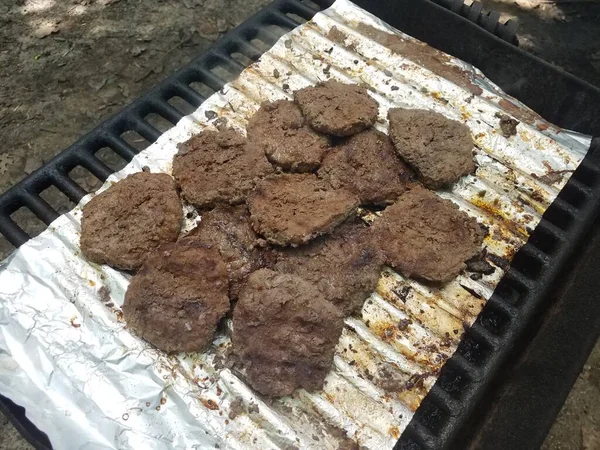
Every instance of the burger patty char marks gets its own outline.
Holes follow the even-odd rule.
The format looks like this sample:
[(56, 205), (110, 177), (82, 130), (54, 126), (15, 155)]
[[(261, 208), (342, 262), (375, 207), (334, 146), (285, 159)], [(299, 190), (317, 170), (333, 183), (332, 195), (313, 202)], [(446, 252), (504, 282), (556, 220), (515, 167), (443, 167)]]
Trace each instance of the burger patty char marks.
[(123, 311), (124, 316), (130, 329), (160, 349), (167, 352), (194, 352), (201, 351), (211, 342), (218, 323), (229, 310), (227, 267), (216, 249), (207, 247), (194, 237), (183, 237), (175, 243), (166, 244), (151, 253), (140, 270), (132, 279), (125, 296)]
[(262, 269), (251, 274), (233, 313), (233, 350), (245, 368), (247, 381), (256, 391), (269, 396), (290, 395), (297, 387), (313, 391), (322, 388), (325, 377), (331, 368), (335, 349), (343, 328), (342, 316), (339, 310), (325, 299), (315, 286), (299, 277), (289, 274), (281, 274), (268, 269)]
[(149, 252), (164, 243), (175, 241), (179, 235), (183, 216), (182, 208), (173, 179), (168, 174), (154, 174), (146, 172), (140, 172), (128, 176), (94, 197), (83, 208), (80, 244), (82, 252), (87, 259), (98, 264), (106, 264), (122, 270), (134, 270), (140, 267)]
[(393, 108), (388, 111), (390, 136), (398, 153), (416, 172), (422, 184), (431, 189), (437, 189), (456, 182), (460, 177), (474, 172), (476, 167), (473, 158), (473, 143), (469, 128), (463, 124), (449, 119), (442, 115), (433, 111)]
[(248, 138), (252, 143), (263, 149), (269, 161), (285, 170), (295, 172), (308, 172), (318, 169), (329, 147), (329, 138), (315, 131), (307, 125), (300, 109), (293, 101), (285, 100), (276, 100), (278, 101), (264, 103), (250, 120), (247, 127)]
[(385, 210), (381, 219), (376, 221), (372, 227), (386, 259), (386, 263), (406, 276), (436, 282), (446, 282), (457, 276), (466, 266), (465, 262), (480, 252), (484, 234), (477, 221), (458, 209), (454, 203), (441, 198), (431, 191), (420, 187), (415, 187), (400, 197), (396, 203)]
[(361, 204), (384, 204), (393, 202), (406, 188), (413, 175), (412, 170), (396, 156), (393, 146), (388, 136), (374, 129), (369, 129), (348, 138), (328, 152), (318, 173), (319, 177), (325, 180), (335, 188), (345, 188), (360, 197)]
[(295, 92), (295, 100), (300, 107), (306, 119), (312, 128), (322, 133), (340, 137), (353, 135), (370, 127), (376, 122), (378, 114), (378, 103), (368, 93), (364, 87), (354, 84), (346, 84), (331, 80), (314, 86), (306, 87)]
[(179, 145), (179, 150), (173, 161), (173, 175), (181, 189), (183, 197), (190, 203), (199, 208), (212, 208), (219, 204), (238, 204), (243, 202), (247, 193), (253, 188), (257, 180), (272, 172), (273, 168), (266, 158), (262, 149), (254, 145), (249, 144), (243, 136), (233, 129), (226, 129), (222, 131), (205, 130)]
[(295, 246), (305, 243), (318, 236), (330, 231), (352, 214), (358, 204), (358, 198), (345, 189), (333, 189), (328, 184), (311, 174), (284, 174), (279, 176), (266, 179), (257, 184), (256, 188), (249, 196), (248, 203), (252, 225), (256, 232), (263, 236), (271, 243), (282, 246), (290, 245)]

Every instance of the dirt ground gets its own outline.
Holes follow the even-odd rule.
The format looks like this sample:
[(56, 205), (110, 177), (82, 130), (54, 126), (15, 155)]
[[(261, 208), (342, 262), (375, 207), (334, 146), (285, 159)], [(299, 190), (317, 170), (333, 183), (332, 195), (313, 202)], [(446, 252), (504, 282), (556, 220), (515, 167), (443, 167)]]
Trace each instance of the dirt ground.
[[(102, 121), (209, 47), (220, 35), (241, 22), (269, 0), (0, 0), (0, 193), (5, 191)], [(517, 17), (520, 23), (519, 38), (522, 47), (600, 87), (600, 1), (484, 0), (485, 7), (503, 12), (503, 18)], [(600, 346), (596, 346), (544, 446), (544, 450), (600, 450)], [(0, 414), (0, 449), (26, 449), (30, 447)], [(46, 227), (34, 217), (21, 210), (12, 215), (33, 236)], [(74, 206), (56, 190), (50, 189), (43, 193), (44, 198), (62, 213)], [(78, 171), (71, 175), (86, 189), (94, 189), (100, 183), (89, 173)], [(0, 236), (0, 261), (12, 251), (10, 244)], [(113, 160), (113, 168), (120, 168), (123, 161)]]

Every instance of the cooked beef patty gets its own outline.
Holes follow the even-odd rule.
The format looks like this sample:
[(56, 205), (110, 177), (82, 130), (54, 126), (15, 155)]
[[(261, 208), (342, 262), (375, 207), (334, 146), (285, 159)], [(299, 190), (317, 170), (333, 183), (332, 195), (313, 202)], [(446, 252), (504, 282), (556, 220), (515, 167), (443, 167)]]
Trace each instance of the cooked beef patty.
[(317, 131), (336, 136), (348, 136), (359, 132), (368, 128), (374, 124), (378, 115), (378, 103), (370, 96), (365, 88), (354, 84), (346, 84), (331, 80), (317, 85), (301, 89), (295, 92), (295, 100), (300, 107), (309, 124)]
[(123, 270), (133, 270), (139, 268), (149, 251), (157, 248), (160, 244), (175, 241), (179, 235), (183, 213), (181, 203), (177, 194), (174, 181), (169, 175), (140, 172), (127, 177), (91, 199), (83, 208), (80, 243), (82, 252), (87, 259), (95, 263), (108, 265)]
[(271, 252), (266, 248), (268, 244), (256, 235), (250, 224), (250, 217), (245, 206), (220, 206), (203, 215), (200, 224), (189, 234), (196, 237), (204, 243), (218, 249), (227, 266), (229, 279), (229, 295), (231, 300), (238, 299), (239, 291), (245, 282), (248, 275), (258, 269), (269, 265), (269, 256)]
[(296, 172), (309, 172), (318, 168), (329, 146), (329, 139), (325, 136), (316, 132), (307, 125), (300, 109), (293, 101), (285, 100), (276, 100), (278, 101), (264, 103), (254, 116), (250, 120), (247, 127), (248, 139), (253, 143), (263, 149), (270, 162), (286, 170)]
[(344, 315), (349, 315), (359, 310), (365, 300), (376, 288), (383, 260), (376, 244), (372, 241), (370, 228), (365, 225), (363, 221), (357, 218), (351, 218), (334, 230), (331, 235), (321, 237), (303, 246), (292, 249), (284, 249), (278, 252), (278, 261), (275, 267), (279, 272), (293, 274), (301, 277), (319, 289), (325, 298), (339, 308)]
[(457, 206), (448, 200), (443, 199), (425, 188), (415, 187), (400, 197), (396, 203), (385, 210), (381, 219), (376, 221), (372, 227), (388, 264), (406, 276), (430, 281), (445, 282), (455, 278), (465, 266), (465, 261), (480, 252), (484, 234), (476, 220), (459, 210)]
[(160, 349), (169, 352), (187, 351), (192, 352), (203, 350), (211, 341), (219, 321), (229, 310), (227, 270), (226, 265), (216, 249), (207, 247), (194, 237), (183, 237), (175, 243), (166, 244), (151, 253), (139, 272), (133, 277), (126, 293), (123, 308), (124, 316), (130, 329)]
[(288, 274), (281, 274), (265, 268), (251, 274), (233, 313), (233, 344), (234, 352), (246, 369), (247, 380), (254, 389), (263, 394), (271, 396), (290, 395), (297, 387), (313, 391), (322, 388), (324, 380), (331, 367), (335, 348), (343, 328), (342, 316), (338, 309), (326, 301), (315, 286), (299, 277)]
[(218, 132), (209, 130), (203, 131), (179, 146), (179, 150), (173, 161), (173, 175), (181, 189), (183, 198), (198, 208), (211, 208), (221, 203), (230, 204), (242, 203), (247, 192), (253, 188), (256, 180), (272, 172), (273, 168), (266, 158), (262, 150), (254, 145), (249, 145), (244, 137), (233, 129), (226, 129)]
[(420, 180), (425, 186), (431, 189), (437, 189), (453, 183), (466, 174), (474, 172), (475, 166), (473, 159), (473, 141), (468, 127), (456, 121), (451, 120), (440, 114), (431, 111), (394, 108), (389, 110), (388, 116), (390, 127), (390, 136), (399, 155), (415, 169)]
[(248, 204), (253, 228), (270, 242), (277, 245), (285, 246), (289, 245), (296, 246), (304, 243), (331, 230), (346, 219), (354, 210), (358, 204), (358, 199), (345, 189), (333, 189), (313, 174), (284, 174), (279, 176), (266, 179), (258, 183), (255, 190), (248, 196)]
[(374, 129), (368, 129), (349, 138), (328, 152), (318, 173), (319, 177), (331, 184), (335, 188), (345, 188), (358, 196), (362, 204), (384, 204), (393, 202), (405, 189), (412, 176), (412, 170), (396, 156), (392, 143), (386, 135)]

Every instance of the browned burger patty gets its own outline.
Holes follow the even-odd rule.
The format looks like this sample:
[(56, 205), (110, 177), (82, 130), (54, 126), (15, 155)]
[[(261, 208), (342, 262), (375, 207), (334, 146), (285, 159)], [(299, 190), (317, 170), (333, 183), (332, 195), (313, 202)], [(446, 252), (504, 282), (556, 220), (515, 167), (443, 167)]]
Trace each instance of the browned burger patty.
[(358, 205), (358, 198), (344, 189), (333, 189), (313, 174), (284, 174), (283, 175), (266, 179), (258, 183), (255, 190), (248, 196), (248, 203), (252, 225), (256, 232), (263, 236), (271, 243), (282, 246), (290, 245), (295, 246), (305, 243), (314, 238), (330, 231), (347, 218)]
[(394, 108), (389, 110), (388, 116), (390, 127), (390, 136), (399, 155), (413, 167), (422, 183), (430, 189), (437, 189), (455, 182), (461, 177), (475, 171), (475, 164), (473, 160), (473, 141), (468, 127), (456, 121), (451, 120), (440, 114), (431, 111)]
[(133, 270), (140, 267), (149, 251), (157, 248), (160, 244), (175, 241), (179, 235), (183, 213), (181, 203), (177, 194), (174, 181), (169, 175), (140, 172), (127, 177), (91, 199), (83, 208), (80, 243), (82, 252), (87, 259), (95, 263), (108, 265), (123, 270)]
[(278, 261), (275, 267), (279, 272), (293, 274), (299, 276), (318, 288), (326, 300), (337, 306), (344, 315), (349, 315), (359, 310), (365, 300), (376, 288), (383, 260), (376, 244), (372, 241), (370, 228), (357, 218), (351, 218), (334, 230), (331, 235), (321, 237), (303, 246), (293, 249), (285, 249), (279, 252)]
[(179, 150), (173, 161), (173, 175), (181, 189), (183, 198), (198, 208), (211, 208), (221, 203), (230, 204), (243, 203), (246, 193), (253, 188), (256, 180), (272, 172), (273, 168), (266, 158), (262, 150), (255, 146), (249, 145), (244, 137), (233, 129), (227, 129), (219, 132), (209, 130), (205, 130), (179, 146)]
[(378, 103), (370, 96), (365, 88), (354, 84), (346, 84), (331, 80), (317, 85), (301, 89), (295, 92), (295, 100), (300, 107), (309, 124), (317, 131), (336, 136), (348, 136), (359, 132), (368, 128), (374, 124), (378, 115)]
[(373, 230), (388, 264), (405, 276), (438, 282), (446, 282), (456, 277), (465, 266), (465, 261), (480, 252), (484, 234), (477, 221), (458, 209), (456, 205), (423, 188), (415, 187), (400, 197), (397, 202), (385, 210), (381, 219), (372, 224)]
[(126, 293), (123, 308), (124, 316), (130, 329), (160, 349), (167, 352), (177, 352), (181, 351), (194, 352), (203, 350), (211, 341), (219, 321), (229, 310), (227, 268), (217, 250), (205, 246), (198, 240), (192, 237), (183, 237), (175, 243), (165, 244), (151, 254), (137, 274), (133, 277)]
[(343, 327), (342, 315), (332, 304), (326, 301), (316, 287), (299, 277), (288, 274), (281, 274), (265, 268), (251, 274), (233, 313), (233, 346), (235, 355), (239, 358), (246, 370), (247, 380), (254, 389), (263, 394), (271, 396), (290, 395), (297, 387), (313, 391), (322, 388), (324, 380), (331, 367), (335, 349)]
[(287, 170), (295, 172), (309, 172), (318, 168), (329, 146), (329, 139), (325, 136), (314, 131), (307, 125), (300, 109), (293, 101), (285, 100), (276, 100), (278, 101), (264, 103), (254, 116), (250, 120), (247, 127), (248, 139), (253, 143), (263, 149), (270, 162)]
[(349, 138), (328, 152), (318, 173), (319, 177), (331, 184), (335, 188), (345, 188), (358, 196), (362, 204), (384, 204), (393, 202), (406, 188), (412, 177), (412, 170), (397, 157), (390, 139), (384, 134), (374, 129), (370, 129), (357, 134)]
[(227, 266), (229, 279), (229, 295), (231, 300), (238, 299), (239, 291), (245, 282), (248, 275), (258, 269), (270, 264), (269, 256), (271, 252), (265, 248), (268, 244), (256, 235), (250, 224), (250, 217), (245, 206), (230, 207), (226, 206), (220, 206), (203, 215), (200, 224), (190, 234), (212, 247), (218, 249)]

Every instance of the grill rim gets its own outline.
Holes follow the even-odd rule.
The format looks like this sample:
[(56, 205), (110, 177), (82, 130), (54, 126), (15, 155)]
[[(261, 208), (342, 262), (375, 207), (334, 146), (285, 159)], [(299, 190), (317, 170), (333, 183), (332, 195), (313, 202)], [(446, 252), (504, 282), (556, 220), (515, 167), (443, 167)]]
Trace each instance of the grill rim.
[[(493, 380), (509, 357), (510, 350), (531, 324), (534, 314), (540, 311), (548, 294), (575, 252), (574, 241), (581, 241), (597, 216), (600, 204), (600, 156), (600, 138), (595, 138), (588, 154), (542, 219), (528, 242), (517, 254), (542, 266), (540, 273), (532, 277), (523, 270), (525, 262), (513, 264), (501, 282), (519, 292), (522, 298), (516, 306), (496, 289), (476, 321), (461, 340), (461, 347), (445, 364), (442, 373), (451, 370), (463, 375), (468, 382), (459, 389), (459, 399), (438, 380), (423, 401), (395, 448), (415, 448), (442, 449), (462, 447), (457, 439), (467, 435), (465, 429)], [(76, 204), (88, 193), (67, 176), (74, 167), (83, 166), (103, 181), (113, 172), (94, 156), (98, 150), (108, 147), (128, 162), (139, 152), (120, 136), (127, 131), (135, 131), (152, 144), (162, 134), (143, 118), (154, 112), (174, 124), (184, 115), (167, 101), (177, 95), (196, 108), (206, 99), (189, 85), (194, 82), (202, 82), (217, 91), (227, 82), (210, 71), (217, 66), (225, 67), (237, 75), (245, 67), (230, 56), (237, 51), (254, 61), (264, 52), (249, 42), (259, 36), (270, 48), (280, 36), (269, 36), (260, 30), (267, 25), (279, 25), (283, 34), (301, 24), (286, 14), (295, 14), (309, 20), (319, 11), (330, 6), (334, 0), (313, 0), (321, 8), (317, 10), (298, 0), (276, 0), (223, 37), (207, 51), (95, 129), (0, 196), (0, 231), (17, 248), (30, 238), (9, 216), (20, 208), (26, 207), (47, 224), (59, 216), (38, 194), (53, 185)], [(600, 135), (600, 113), (597, 122), (573, 121), (581, 110), (593, 115), (585, 107), (595, 102), (600, 112), (600, 90), (577, 78), (513, 46), (466, 19), (428, 0), (377, 1), (355, 0), (356, 4), (410, 35), (479, 67), (496, 83), (554, 123), (585, 133)], [(474, 36), (493, 51), (486, 55), (509, 54), (524, 66), (534, 66), (548, 77), (560, 80), (567, 93), (576, 89), (583, 93), (575, 103), (571, 102), (566, 115), (564, 102), (549, 109), (556, 96), (540, 104), (526, 92), (516, 91), (502, 73), (495, 77), (485, 70), (480, 57), (464, 42)], [(0, 409), (35, 448), (52, 448), (47, 437), (28, 420), (22, 408), (0, 394)], [(468, 341), (488, 348), (487, 359), (478, 364), (466, 357), (463, 343)], [(554, 240), (551, 254), (530, 243), (531, 239), (542, 232)], [(505, 326), (502, 335), (489, 327), (493, 321), (485, 318), (491, 314), (504, 318)], [(571, 219), (564, 227), (556, 226), (550, 219), (554, 213)], [(570, 191), (581, 197), (575, 207), (563, 193)], [(451, 38), (440, 44), (440, 30), (448, 30)], [(468, 31), (467, 35), (452, 33), (456, 28)], [(544, 420), (552, 424), (555, 413)], [(431, 43), (424, 34), (435, 34)], [(437, 421), (442, 421), (436, 430), (431, 428)], [(563, 389), (569, 390), (572, 384), (567, 381)], [(576, 377), (580, 367), (571, 367)], [(562, 405), (565, 395), (554, 403)], [(430, 26), (418, 28), (423, 21)], [(427, 19), (414, 20), (419, 15)], [(596, 314), (600, 318), (600, 305)]]

